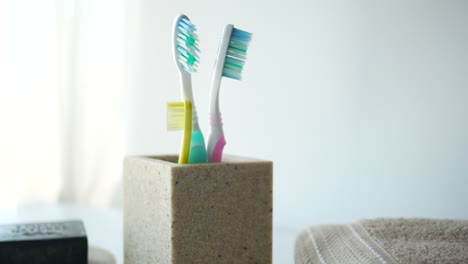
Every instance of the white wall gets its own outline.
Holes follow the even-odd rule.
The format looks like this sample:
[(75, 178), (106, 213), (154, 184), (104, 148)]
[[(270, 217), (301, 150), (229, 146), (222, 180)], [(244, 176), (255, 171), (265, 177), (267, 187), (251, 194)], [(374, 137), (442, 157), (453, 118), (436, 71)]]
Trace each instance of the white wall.
[(207, 118), (209, 86), (220, 33), (224, 23), (230, 23), (254, 33), (243, 81), (223, 80), (221, 96), (221, 106), (224, 118), (227, 143), (225, 152), (274, 160), (274, 224), (299, 228), (312, 224), (346, 222), (369, 217), (421, 217), (468, 218), (468, 124), (468, 2), (464, 1), (322, 1), (258, 1), (238, 0), (233, 7), (226, 1), (140, 1), (127, 1), (128, 22), (127, 33), (127, 84), (130, 92), (128, 114), (128, 154), (176, 153), (179, 147), (180, 134), (165, 132), (165, 102), (179, 99), (178, 75), (172, 59), (171, 27), (174, 16), (179, 13), (186, 13), (198, 27), (201, 40), (202, 60), (199, 73), (194, 76), (195, 95), (202, 126), (207, 134)]

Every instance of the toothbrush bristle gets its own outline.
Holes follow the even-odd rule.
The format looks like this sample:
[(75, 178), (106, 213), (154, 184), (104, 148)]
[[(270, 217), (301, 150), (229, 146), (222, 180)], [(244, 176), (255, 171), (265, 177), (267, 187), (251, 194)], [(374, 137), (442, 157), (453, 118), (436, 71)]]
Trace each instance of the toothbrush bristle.
[(252, 37), (251, 33), (235, 28), (233, 28), (230, 41), (226, 55), (223, 71), (223, 76), (234, 79), (238, 80), (242, 80), (242, 70), (245, 64), (246, 59), (246, 54)]
[(198, 45), (198, 37), (196, 33), (196, 28), (194, 24), (192, 24), (190, 20), (184, 17), (179, 19), (177, 26), (177, 42), (176, 47), (177, 51), (178, 59), (177, 59), (183, 69), (189, 73), (196, 72), (198, 68), (199, 54), (200, 51)]
[(167, 111), (166, 122), (167, 130), (171, 131), (182, 130), (184, 129), (186, 116), (186, 108), (184, 102), (169, 102), (167, 105)]

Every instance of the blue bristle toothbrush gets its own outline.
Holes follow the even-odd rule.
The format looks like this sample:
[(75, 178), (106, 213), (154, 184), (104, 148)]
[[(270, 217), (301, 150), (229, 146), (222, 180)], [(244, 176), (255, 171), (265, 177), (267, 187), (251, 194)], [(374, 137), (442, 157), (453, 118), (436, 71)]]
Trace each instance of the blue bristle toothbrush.
[(219, 108), (219, 92), (222, 76), (238, 80), (241, 80), (242, 71), (245, 64), (247, 51), (252, 35), (251, 33), (235, 28), (232, 24), (227, 24), (224, 29), (215, 66), (211, 87), (210, 108), (210, 132), (208, 140), (208, 145), (207, 152), (209, 162), (220, 162), (222, 158), (222, 153), (226, 143), (222, 126), (221, 114)]
[(207, 158), (204, 138), (198, 123), (198, 119), (193, 96), (191, 77), (192, 72), (197, 72), (199, 56), (198, 38), (195, 32), (197, 28), (191, 22), (187, 16), (181, 14), (175, 18), (173, 34), (174, 59), (180, 74), (182, 96), (184, 100), (190, 100), (192, 103), (192, 131), (188, 163), (200, 163), (207, 162)]

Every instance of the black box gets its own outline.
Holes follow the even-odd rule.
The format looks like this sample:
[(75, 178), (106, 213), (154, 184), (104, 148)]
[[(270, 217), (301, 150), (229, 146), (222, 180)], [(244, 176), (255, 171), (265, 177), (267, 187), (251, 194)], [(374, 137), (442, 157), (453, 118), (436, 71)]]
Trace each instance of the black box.
[(67, 264), (87, 264), (88, 260), (88, 243), (85, 229), (82, 221), (66, 221), (60, 222), (38, 223), (0, 225), (0, 263), (3, 264)]

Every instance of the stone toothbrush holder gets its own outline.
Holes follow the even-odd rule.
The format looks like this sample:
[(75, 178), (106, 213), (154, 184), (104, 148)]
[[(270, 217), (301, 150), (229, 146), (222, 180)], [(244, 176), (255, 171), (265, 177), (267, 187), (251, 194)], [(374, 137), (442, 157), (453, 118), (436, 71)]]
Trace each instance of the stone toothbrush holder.
[(272, 162), (236, 156), (224, 155), (222, 163), (184, 164), (177, 164), (177, 157), (173, 156), (139, 157), (127, 157), (124, 162), (124, 258), (126, 264), (161, 263), (272, 263)]

